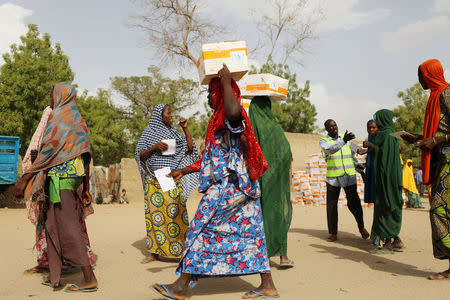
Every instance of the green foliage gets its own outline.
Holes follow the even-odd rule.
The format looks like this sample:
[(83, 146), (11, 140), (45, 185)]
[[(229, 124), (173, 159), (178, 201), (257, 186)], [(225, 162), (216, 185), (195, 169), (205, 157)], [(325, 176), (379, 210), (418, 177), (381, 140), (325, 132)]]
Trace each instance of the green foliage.
[[(411, 133), (422, 134), (423, 130), (424, 118), (427, 103), (429, 95), (429, 93), (421, 87), (420, 83), (416, 83), (405, 91), (400, 91), (396, 96), (403, 100), (403, 105), (400, 105), (393, 110), (395, 119), (394, 123), (396, 130), (404, 130)], [(402, 151), (402, 156), (404, 160), (412, 158), (415, 167), (420, 166), (420, 161), (421, 151), (413, 145), (402, 143), (403, 150)]]
[(315, 125), (317, 113), (314, 104), (311, 103), (309, 99), (311, 93), (310, 88), (310, 82), (306, 81), (303, 88), (299, 87), (296, 80), (296, 74), (291, 72), (288, 65), (284, 64), (277, 64), (269, 57), (268, 62), (266, 63), (258, 70), (253, 66), (249, 73), (251, 74), (264, 73), (269, 73), (289, 80), (288, 96), (285, 103), (275, 102), (272, 103), (272, 110), (276, 120), (286, 132), (307, 133), (312, 133), (318, 129)]
[(113, 89), (120, 95), (130, 104), (128, 108), (121, 111), (127, 123), (127, 129), (131, 136), (131, 140), (136, 144), (141, 134), (145, 128), (151, 116), (153, 107), (157, 104), (164, 103), (170, 105), (174, 115), (174, 121), (179, 116), (181, 112), (198, 101), (200, 93), (198, 83), (192, 80), (181, 77), (177, 79), (166, 78), (162, 75), (159, 68), (154, 66), (147, 69), (151, 76), (115, 77), (111, 79)]
[(59, 44), (52, 46), (49, 34), (40, 35), (37, 25), (29, 24), (27, 35), (20, 37), (21, 43), (11, 45), (10, 52), (3, 55), (4, 63), (0, 68), (0, 118), (2, 122), (0, 129), (0, 135), (20, 136), (22, 147), (20, 153), (24, 155), (33, 134), (39, 122), (43, 110), (49, 103), (51, 89), (58, 82), (71, 82), (75, 76), (69, 65), (68, 57), (64, 55)]
[(96, 96), (88, 96), (86, 90), (82, 95), (78, 97), (78, 104), (80, 111), (86, 122), (89, 130), (91, 151), (92, 156), (95, 164), (107, 166), (114, 163), (118, 163), (122, 157), (133, 157), (134, 149), (130, 143), (128, 137), (125, 133), (125, 125), (121, 113), (118, 112), (111, 101), (111, 92), (99, 89)]

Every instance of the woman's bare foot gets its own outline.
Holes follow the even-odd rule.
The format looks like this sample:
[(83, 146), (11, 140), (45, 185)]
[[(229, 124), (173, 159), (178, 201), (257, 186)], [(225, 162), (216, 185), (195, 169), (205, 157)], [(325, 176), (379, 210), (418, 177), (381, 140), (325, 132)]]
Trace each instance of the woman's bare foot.
[(399, 237), (395, 237), (394, 239), (393, 248), (400, 249), (404, 248), (405, 246), (401, 239)]
[(94, 279), (88, 282), (88, 281), (83, 280), (78, 286), (83, 289), (89, 289), (98, 287), (98, 283), (96, 279), (94, 277)]
[(150, 255), (145, 257), (141, 262), (141, 264), (144, 264), (149, 263), (153, 261), (158, 260), (158, 256), (155, 254), (150, 254)]
[(256, 289), (253, 291), (259, 292), (257, 293), (255, 293), (251, 291), (246, 293), (242, 298), (245, 299), (249, 299), (262, 297), (259, 293), (263, 294), (264, 295), (273, 297), (278, 295), (278, 293), (275, 287), (266, 287), (261, 284), (261, 286), (260, 286)]
[(252, 291), (248, 292), (241, 298), (246, 299), (258, 298), (263, 296), (278, 297), (278, 293), (276, 288), (272, 279), (271, 273), (260, 273), (261, 279), (261, 285), (256, 289)]
[(427, 278), (430, 280), (435, 280), (446, 279), (450, 278), (450, 269), (433, 275), (428, 276)]
[(287, 255), (281, 255), (280, 258), (280, 262), (279, 266), (282, 268), (290, 268), (294, 267), (294, 261), (290, 259)]
[(385, 243), (383, 245), (383, 249), (387, 251), (392, 252), (393, 250), (393, 245), (390, 239), (386, 239)]

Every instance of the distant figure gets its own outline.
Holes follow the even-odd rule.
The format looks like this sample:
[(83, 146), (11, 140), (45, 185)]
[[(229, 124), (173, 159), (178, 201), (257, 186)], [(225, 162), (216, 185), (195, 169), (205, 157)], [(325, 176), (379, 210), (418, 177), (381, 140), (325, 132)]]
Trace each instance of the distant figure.
[(129, 203), (127, 198), (126, 191), (125, 189), (122, 189), (119, 200), (120, 205), (121, 204), (126, 204), (124, 203), (128, 204)]
[[(418, 71), (419, 82), (424, 89), (430, 89), (430, 96), (427, 103), (424, 120), (423, 136), (418, 134), (408, 135), (403, 138), (414, 144), (419, 141), (418, 145), (422, 150), (422, 156), (421, 167), (423, 171), (423, 185), (431, 184), (430, 211), (430, 218), (432, 231), (433, 253), (435, 258), (450, 260), (450, 188), (448, 184), (449, 172), (450, 148), (450, 83), (446, 82), (442, 65), (438, 59), (431, 59), (424, 62), (419, 66)], [(450, 278), (450, 265), (448, 270), (427, 277), (431, 280)]]
[[(52, 107), (47, 106), (44, 110), (40, 121), (32, 137), (28, 148), (22, 162), (23, 173), (27, 173), (29, 169), (36, 159), (41, 146), (41, 140), (47, 124), (48, 119), (52, 111)], [(37, 266), (34, 267), (25, 271), (26, 274), (39, 273), (43, 272), (48, 269), (47, 246), (45, 232), (44, 230), (39, 230), (39, 226), (36, 226), (36, 240)], [(30, 197), (26, 202), (27, 214), (29, 219), (33, 224), (37, 225), (37, 221), (39, 216), (39, 208), (38, 201), (33, 201)]]
[(424, 196), (424, 192), (423, 177), (423, 173), (421, 168), (419, 168), (419, 169), (414, 175), (414, 177), (419, 194), (421, 197)]
[(376, 186), (374, 168), (374, 162), (375, 150), (373, 146), (375, 142), (376, 137), (378, 133), (378, 127), (374, 119), (367, 121), (368, 140), (363, 142), (363, 147), (367, 148), (366, 169), (365, 176), (364, 201), (366, 203), (375, 203), (375, 198)]
[(399, 237), (402, 223), (402, 209), (403, 205), (402, 192), (403, 181), (402, 180), (402, 167), (400, 159), (400, 151), (398, 139), (390, 135), (395, 132), (393, 121), (393, 112), (386, 109), (376, 111), (375, 120), (378, 126), (378, 133), (373, 146), (375, 155), (374, 160), (374, 168), (376, 192), (372, 230), (371, 231), (371, 238), (378, 247), (377, 249), (382, 249), (390, 251), (403, 248), (404, 244)]
[(338, 213), (337, 206), (341, 188), (344, 188), (348, 202), (348, 208), (355, 218), (361, 235), (364, 240), (370, 236), (364, 226), (363, 213), (360, 200), (357, 191), (356, 166), (364, 168), (358, 165), (354, 152), (350, 147), (349, 141), (355, 138), (354, 134), (346, 131), (345, 134), (339, 134), (337, 125), (334, 120), (328, 119), (324, 125), (329, 135), (320, 138), (320, 144), (322, 152), (327, 164), (326, 187), (327, 185), (327, 219), (329, 236), (328, 241), (333, 242), (337, 240), (338, 224)]
[(103, 200), (104, 200), (101, 192), (100, 191), (95, 199), (95, 203), (98, 204), (103, 204)]
[(413, 163), (411, 159), (408, 159), (404, 165), (403, 168), (403, 187), (406, 191), (407, 197), (408, 197), (408, 201), (407, 206), (411, 208), (423, 208), (421, 200), (415, 182), (413, 172)]

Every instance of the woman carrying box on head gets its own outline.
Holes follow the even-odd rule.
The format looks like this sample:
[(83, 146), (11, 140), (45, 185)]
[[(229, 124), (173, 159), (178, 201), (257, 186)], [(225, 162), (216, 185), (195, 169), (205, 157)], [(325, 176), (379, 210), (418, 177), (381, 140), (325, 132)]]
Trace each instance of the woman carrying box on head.
[(191, 222), (186, 235), (186, 241), (181, 259), (176, 272), (180, 277), (170, 285), (155, 284), (151, 287), (157, 294), (170, 299), (185, 299), (187, 291), (199, 278), (214, 276), (235, 276), (259, 273), (261, 277), (261, 285), (256, 289), (245, 294), (243, 298), (278, 298), (279, 296), (272, 280), (266, 246), (264, 228), (262, 217), (258, 179), (268, 167), (254, 134), (246, 113), (239, 103), (240, 92), (226, 65), (219, 72), (219, 78), (213, 78), (209, 84), (209, 105), (214, 111), (209, 123), (205, 143), (206, 147), (201, 160), (193, 165), (170, 173), (175, 178), (200, 170), (200, 192), (204, 193), (194, 218)]
[(251, 122), (253, 130), (265, 157), (270, 167), (259, 179), (259, 183), (261, 188), (261, 201), (268, 254), (269, 257), (280, 256), (280, 267), (288, 268), (293, 266), (294, 262), (287, 256), (287, 237), (291, 222), (292, 216), (292, 206), (290, 196), (290, 174), (292, 159), (292, 155), (290, 145), (281, 127), (275, 119), (271, 110), (271, 102), (268, 96), (255, 96), (251, 102), (249, 112), (249, 118)]
[[(145, 205), (146, 239), (147, 248), (151, 255), (143, 260), (143, 263), (149, 262), (159, 257), (180, 258), (183, 247), (187, 228), (189, 222), (186, 207), (186, 200), (198, 184), (198, 177), (195, 173), (184, 177), (176, 182), (176, 188), (166, 192), (163, 191), (155, 175), (155, 171), (169, 166), (172, 170), (185, 167), (198, 160), (198, 154), (189, 131), (186, 119), (181, 118), (179, 123), (185, 134), (185, 138), (172, 127), (172, 114), (171, 107), (166, 104), (158, 104), (154, 107), (152, 115), (147, 127), (142, 134), (136, 148), (135, 156), (141, 176), (144, 192)], [(175, 140), (175, 154), (167, 153), (169, 140)]]

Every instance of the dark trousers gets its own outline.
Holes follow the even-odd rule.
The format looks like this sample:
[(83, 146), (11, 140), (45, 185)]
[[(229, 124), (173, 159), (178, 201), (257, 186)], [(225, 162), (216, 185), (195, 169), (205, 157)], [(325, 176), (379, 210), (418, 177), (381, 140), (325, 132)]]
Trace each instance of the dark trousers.
[[(341, 187), (330, 186), (327, 182), (327, 214), (328, 230), (329, 234), (337, 234), (338, 222), (338, 201), (340, 193)], [(358, 225), (358, 229), (364, 228), (363, 213), (359, 196), (357, 192), (357, 184), (344, 188), (347, 199), (347, 204), (350, 211), (353, 215)]]

